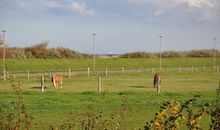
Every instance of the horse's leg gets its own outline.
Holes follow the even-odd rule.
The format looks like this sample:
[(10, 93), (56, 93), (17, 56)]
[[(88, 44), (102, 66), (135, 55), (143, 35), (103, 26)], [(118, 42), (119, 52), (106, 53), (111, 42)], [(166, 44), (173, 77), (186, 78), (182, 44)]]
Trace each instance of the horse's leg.
[(53, 87), (56, 88), (56, 84), (54, 80), (53, 81)]
[(157, 93), (160, 94), (160, 85), (158, 85), (157, 88)]
[(63, 82), (61, 80), (60, 85), (61, 89), (62, 87)]
[(58, 84), (55, 82), (54, 82), (56, 90), (58, 88)]

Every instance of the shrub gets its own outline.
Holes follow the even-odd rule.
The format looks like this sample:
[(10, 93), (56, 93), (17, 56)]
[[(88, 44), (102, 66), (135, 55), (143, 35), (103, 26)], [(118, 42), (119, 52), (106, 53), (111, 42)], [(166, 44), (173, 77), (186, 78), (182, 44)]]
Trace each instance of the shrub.
[(22, 59), (27, 58), (26, 53), (25, 55), (25, 50), (21, 48), (9, 48), (5, 51), (7, 52), (7, 57), (13, 58), (17, 58)]
[(18, 84), (14, 82), (12, 76), (10, 79), (11, 85), (10, 87), (16, 92), (17, 100), (16, 102), (12, 102), (8, 105), (1, 107), (0, 108), (0, 129), (13, 130), (18, 130), (22, 129), (23, 130), (28, 130), (30, 127), (31, 129), (31, 123), (33, 119), (33, 117), (27, 113), (26, 107), (22, 96), (21, 95), (21, 91), (19, 82)]
[(210, 110), (211, 122), (210, 129), (213, 130), (219, 130), (220, 128), (220, 100), (219, 95), (217, 99), (213, 104), (213, 107), (211, 111)]
[(77, 114), (71, 113), (61, 124), (53, 126), (50, 126), (51, 130), (58, 130), (69, 129), (88, 130), (133, 130), (134, 128), (132, 125), (127, 122), (127, 119), (130, 115), (131, 117), (132, 110), (131, 106), (130, 106), (127, 98), (125, 97), (123, 97), (122, 101), (121, 106), (117, 111), (113, 113), (109, 116), (105, 115), (105, 114), (102, 110), (98, 109), (95, 109), (93, 105), (89, 105), (87, 106), (87, 110), (88, 111)]
[[(210, 113), (215, 114), (216, 111), (211, 112), (211, 110), (209, 109), (210, 104), (206, 103), (202, 105), (201, 106), (199, 111), (195, 113), (194, 114), (191, 108), (192, 104), (192, 103), (196, 101), (199, 96), (194, 96), (193, 98), (187, 101), (182, 105), (177, 101), (175, 100), (171, 100), (161, 104), (160, 109), (155, 115), (155, 118), (149, 122), (146, 123), (145, 130), (156, 129), (164, 130), (169, 129), (174, 130), (181, 129), (183, 125), (182, 126), (182, 121), (185, 117), (186, 120), (187, 118), (186, 125), (190, 130), (199, 130), (203, 128), (200, 128), (200, 121), (203, 115), (205, 114), (209, 115)], [(215, 120), (212, 124), (216, 122), (216, 119), (219, 118), (219, 114), (217, 118), (215, 117)], [(215, 128), (214, 127), (213, 125), (210, 125), (210, 129), (212, 129), (211, 127)], [(187, 114), (183, 113), (186, 112)]]
[(133, 53), (128, 53), (120, 56), (120, 58), (152, 58), (156, 56), (152, 53), (142, 52), (131, 52)]
[[(184, 51), (165, 51), (161, 52), (161, 55), (163, 58), (169, 58), (186, 57), (213, 57), (213, 50), (207, 49), (205, 50), (200, 50)], [(152, 58), (159, 57), (160, 55), (160, 53), (157, 52), (157, 53), (140, 52), (139, 52), (132, 52), (134, 53), (129, 53), (121, 55), (120, 57), (123, 58)], [(220, 57), (220, 53), (217, 49), (216, 51), (215, 49), (216, 57)]]
[[(52, 48), (48, 49), (48, 42), (42, 42), (37, 44), (36, 44), (30, 47), (21, 48), (13, 47), (7, 47), (5, 53), (6, 51), (6, 58), (17, 58), (21, 59), (30, 58), (76, 58), (89, 57), (89, 55), (80, 53), (76, 51), (71, 50), (67, 48), (61, 48), (63, 47), (56, 48)], [(3, 48), (0, 48), (0, 58), (4, 57), (3, 56)]]

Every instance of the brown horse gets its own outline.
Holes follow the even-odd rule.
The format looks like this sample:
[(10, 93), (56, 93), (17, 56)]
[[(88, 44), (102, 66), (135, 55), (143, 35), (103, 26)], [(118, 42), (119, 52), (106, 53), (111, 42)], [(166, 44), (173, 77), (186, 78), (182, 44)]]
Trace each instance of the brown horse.
[(53, 75), (52, 78), (52, 83), (54, 88), (58, 88), (59, 84), (61, 89), (62, 88), (63, 80), (63, 76), (58, 74), (57, 75)]
[(157, 90), (158, 95), (160, 92), (161, 78), (161, 74), (160, 73), (156, 73), (154, 76), (153, 85), (155, 89), (156, 86)]

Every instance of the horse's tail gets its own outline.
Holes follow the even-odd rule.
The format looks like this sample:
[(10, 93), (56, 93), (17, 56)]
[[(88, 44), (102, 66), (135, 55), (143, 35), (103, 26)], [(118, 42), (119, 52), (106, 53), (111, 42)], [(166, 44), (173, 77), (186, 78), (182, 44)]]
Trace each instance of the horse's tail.
[(51, 82), (52, 80), (53, 87), (56, 87), (55, 78), (54, 80), (54, 75), (52, 75)]
[(53, 84), (53, 82), (54, 78), (52, 74), (51, 80)]
[(157, 82), (158, 79), (157, 78), (158, 74), (155, 74), (154, 76), (153, 85), (155, 86)]

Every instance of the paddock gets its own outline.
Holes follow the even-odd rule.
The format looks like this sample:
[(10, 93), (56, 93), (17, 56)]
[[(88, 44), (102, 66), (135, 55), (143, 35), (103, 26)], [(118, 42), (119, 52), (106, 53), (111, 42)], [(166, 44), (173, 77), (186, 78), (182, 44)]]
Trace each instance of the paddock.
[[(71, 68), (71, 75), (69, 78), (69, 67), (63, 69), (67, 71), (45, 71), (47, 72), (29, 70), (29, 79), (27, 71), (21, 71), (21, 73), (15, 73), (15, 71), (10, 71), (14, 78), (8, 78), (6, 81), (0, 80), (0, 101), (2, 106), (11, 102), (16, 101), (16, 93), (9, 87), (13, 84), (20, 87), (22, 91), (22, 95), (28, 111), (33, 116), (36, 121), (41, 123), (42, 129), (47, 129), (50, 124), (61, 124), (70, 113), (78, 114), (77, 113), (86, 111), (88, 105), (92, 105), (95, 109), (101, 110), (108, 115), (112, 114), (119, 109), (122, 103), (121, 100), (125, 97), (127, 97), (129, 103), (133, 110), (133, 116), (128, 118), (129, 125), (134, 124), (136, 129), (143, 128), (144, 124), (151, 119), (154, 118), (154, 113), (158, 111), (161, 102), (168, 100), (171, 98), (178, 100), (182, 103), (195, 95), (200, 95), (201, 99), (195, 103), (193, 109), (198, 111), (199, 107), (199, 104), (206, 102), (213, 103), (218, 97), (216, 90), (219, 86), (219, 81), (220, 73), (214, 70), (210, 67), (206, 67), (204, 72), (202, 66), (198, 67), (193, 67), (193, 72), (191, 67), (188, 67), (187, 71), (182, 67), (180, 72), (177, 66), (173, 69), (169, 67), (168, 68), (164, 67), (162, 72), (163, 78), (161, 86), (161, 93), (158, 95), (155, 88), (152, 87), (153, 77), (156, 71), (158, 71), (156, 67), (152, 69), (152, 67), (144, 68), (140, 67), (126, 68), (122, 69), (122, 67), (114, 68), (108, 68), (106, 73), (106, 67), (98, 68), (96, 72), (92, 72), (90, 68), (90, 74), (87, 73), (88, 67), (84, 66), (83, 69), (75, 69)], [(59, 72), (63, 72), (63, 89), (54, 89), (51, 82), (51, 75)], [(44, 76), (45, 81), (44, 88), (44, 93), (41, 93), (41, 76)], [(98, 77), (101, 76), (101, 93), (98, 93)], [(203, 123), (202, 125), (204, 129), (208, 129), (209, 125)], [(209, 120), (209, 117), (204, 117), (201, 122)]]

